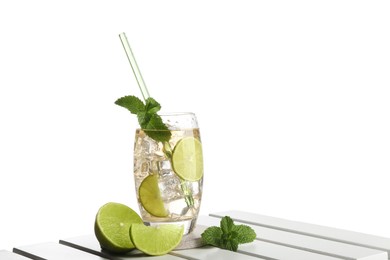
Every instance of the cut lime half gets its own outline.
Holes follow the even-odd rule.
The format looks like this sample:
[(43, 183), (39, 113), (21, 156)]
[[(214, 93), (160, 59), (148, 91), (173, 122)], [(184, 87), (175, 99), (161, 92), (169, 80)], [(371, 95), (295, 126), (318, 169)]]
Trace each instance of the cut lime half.
[(160, 190), (158, 184), (158, 177), (155, 173), (154, 175), (150, 175), (145, 178), (142, 182), (139, 188), (139, 198), (142, 205), (145, 210), (152, 215), (158, 217), (165, 217), (169, 214), (164, 205), (164, 203), (161, 197)]
[(203, 159), (202, 146), (201, 142), (197, 139), (193, 137), (186, 137), (178, 141), (178, 142), (174, 148), (172, 155), (172, 162), (174, 170), (178, 176), (185, 180), (190, 181), (197, 181), (201, 179), (203, 175)]
[(180, 225), (168, 224), (164, 224), (157, 226), (146, 226), (143, 224), (132, 224), (130, 230), (130, 235), (133, 242), (137, 249), (149, 255), (161, 255), (166, 254), (171, 251), (180, 243), (183, 236), (184, 227)]
[(135, 223), (143, 223), (143, 222), (139, 215), (134, 211), (130, 208), (125, 205), (119, 203), (109, 202), (101, 207), (98, 211), (96, 216), (95, 223), (95, 233), (96, 237), (100, 244), (102, 248), (114, 253), (124, 253), (129, 251), (135, 247), (129, 237), (129, 230), (131, 225)]

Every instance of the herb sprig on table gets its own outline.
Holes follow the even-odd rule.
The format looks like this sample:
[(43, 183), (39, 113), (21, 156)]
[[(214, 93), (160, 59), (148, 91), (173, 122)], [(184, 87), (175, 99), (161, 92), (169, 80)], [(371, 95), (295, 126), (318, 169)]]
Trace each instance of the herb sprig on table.
[(256, 238), (256, 234), (254, 230), (250, 227), (246, 225), (235, 225), (233, 220), (228, 216), (226, 216), (221, 219), (220, 223), (220, 227), (214, 226), (207, 228), (201, 235), (203, 242), (206, 244), (233, 251), (237, 251), (239, 244), (250, 243)]
[(145, 103), (138, 98), (134, 96), (125, 96), (116, 100), (114, 103), (125, 108), (129, 110), (133, 114), (137, 115), (138, 121), (141, 127), (145, 131), (147, 135), (153, 139), (158, 142), (168, 142), (171, 137), (171, 133), (168, 128), (163, 122), (161, 118), (157, 113), (161, 108), (161, 105), (154, 99), (150, 97), (146, 99)]

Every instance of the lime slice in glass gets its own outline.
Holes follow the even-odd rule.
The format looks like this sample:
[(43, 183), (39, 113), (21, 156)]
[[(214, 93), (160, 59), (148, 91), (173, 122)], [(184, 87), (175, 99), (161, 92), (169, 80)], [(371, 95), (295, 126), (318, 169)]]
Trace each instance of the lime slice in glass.
[(131, 224), (138, 223), (143, 223), (143, 222), (139, 215), (134, 211), (130, 208), (125, 205), (119, 203), (109, 202), (101, 207), (98, 211), (96, 216), (95, 223), (95, 233), (96, 237), (100, 244), (102, 248), (114, 253), (122, 253), (127, 252), (134, 248), (134, 246), (129, 236), (129, 231)]
[(174, 148), (172, 156), (172, 162), (174, 170), (178, 176), (185, 180), (190, 181), (197, 181), (202, 178), (203, 174), (203, 160), (202, 147), (201, 142), (197, 139), (193, 137), (186, 137), (178, 141), (178, 142)]
[(158, 217), (165, 217), (169, 214), (165, 207), (160, 192), (158, 184), (158, 177), (155, 173), (154, 175), (150, 175), (145, 178), (142, 182), (139, 188), (139, 198), (142, 205), (145, 210), (152, 215)]
[(132, 224), (130, 230), (130, 235), (133, 242), (137, 249), (149, 255), (162, 255), (167, 253), (171, 251), (180, 243), (183, 236), (184, 227), (180, 225), (168, 224), (164, 224), (157, 226), (146, 226), (143, 224)]

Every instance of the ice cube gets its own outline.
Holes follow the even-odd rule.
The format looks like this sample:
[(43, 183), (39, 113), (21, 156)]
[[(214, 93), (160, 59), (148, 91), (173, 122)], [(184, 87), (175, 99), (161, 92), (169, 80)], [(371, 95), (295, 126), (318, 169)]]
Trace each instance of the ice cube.
[(154, 153), (158, 148), (158, 146), (156, 142), (150, 138), (149, 137), (145, 137), (143, 140), (141, 145), (143, 154), (146, 155), (150, 155)]
[(138, 159), (134, 161), (134, 173), (136, 178), (141, 179), (145, 178), (148, 174), (149, 172), (149, 168), (150, 162), (146, 160)]
[(180, 180), (177, 175), (170, 171), (169, 173), (164, 175), (160, 175), (159, 182), (159, 186), (162, 199), (166, 202), (168, 202), (174, 199), (179, 198), (183, 196), (180, 184)]
[(156, 160), (152, 160), (150, 163), (150, 167), (149, 169), (150, 173), (158, 173), (159, 171), (159, 167), (160, 161)]
[(149, 171), (149, 161), (144, 161), (143, 163), (142, 161), (141, 168), (141, 172), (144, 173), (148, 173)]
[(164, 161), (159, 161), (158, 164), (158, 173), (163, 176), (171, 173), (172, 171), (171, 164), (169, 160), (162, 160)]
[(165, 157), (165, 155), (163, 151), (162, 150), (162, 144), (161, 142), (157, 142), (149, 137), (147, 136), (142, 140), (141, 147), (140, 156), (146, 157), (152, 159), (152, 160), (156, 159), (160, 159), (161, 157)]
[(133, 162), (133, 166), (134, 172), (137, 172), (139, 170), (140, 166), (141, 163), (139, 159), (136, 158), (138, 157), (135, 157)]
[(201, 194), (202, 192), (202, 187), (203, 179), (200, 180), (196, 182), (187, 182), (188, 185), (191, 191), (191, 194), (194, 196), (198, 194)]

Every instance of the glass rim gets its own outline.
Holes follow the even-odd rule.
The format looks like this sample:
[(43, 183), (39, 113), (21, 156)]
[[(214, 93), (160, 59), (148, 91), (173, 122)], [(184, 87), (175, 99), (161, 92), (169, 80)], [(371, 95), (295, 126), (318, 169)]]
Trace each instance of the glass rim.
[(163, 116), (179, 116), (190, 115), (195, 116), (195, 113), (191, 112), (161, 112), (163, 113), (158, 113), (158, 115)]
[[(159, 117), (160, 115), (163, 120), (175, 119), (175, 117), (179, 120), (180, 117), (186, 117), (190, 118), (195, 119), (195, 123), (197, 120), (195, 113), (191, 112), (163, 112), (162, 114), (158, 113)], [(160, 132), (168, 131), (172, 131), (184, 129), (199, 129), (199, 127), (179, 127), (177, 128), (175, 127), (171, 129), (165, 130), (149, 129), (145, 129), (141, 128), (138, 124), (138, 128), (137, 126), (136, 130), (153, 131), (162, 131)]]

